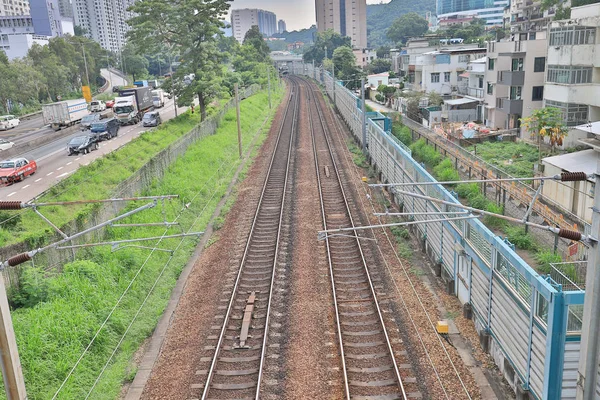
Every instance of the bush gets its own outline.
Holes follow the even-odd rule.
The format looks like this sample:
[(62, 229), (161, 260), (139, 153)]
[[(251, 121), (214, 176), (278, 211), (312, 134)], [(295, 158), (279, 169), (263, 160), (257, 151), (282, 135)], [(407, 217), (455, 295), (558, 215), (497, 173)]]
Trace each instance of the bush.
[[(498, 217), (492, 216), (486, 216), (484, 219), (485, 224), (489, 227), (498, 229), (503, 227), (506, 223), (505, 220)], [(497, 214), (503, 214), (503, 207), (488, 201), (486, 208), (485, 206), (485, 211), (491, 212)]]
[(535, 255), (535, 259), (538, 263), (538, 267), (537, 270), (542, 273), (548, 274), (551, 270), (550, 263), (559, 263), (563, 261), (561, 256), (551, 251), (545, 250), (547, 251), (540, 251)]
[(17, 289), (12, 286), (8, 296), (12, 309), (24, 307), (32, 307), (47, 299), (48, 293), (49, 281), (44, 276), (44, 272), (41, 268), (35, 267), (29, 267), (21, 269), (20, 280), (20, 287)]
[(376, 100), (380, 102), (384, 102), (385, 101), (385, 97), (380, 94), (376, 94), (375, 99), (376, 97)]
[[(433, 173), (437, 180), (442, 182), (447, 181), (455, 181), (460, 180), (460, 175), (459, 177), (458, 171), (455, 170), (453, 165), (450, 159), (444, 158), (437, 166), (433, 168)], [(452, 187), (455, 184), (449, 184), (448, 186)]]
[(520, 226), (509, 225), (504, 228), (506, 235), (507, 239), (518, 248), (524, 250), (536, 250), (537, 245), (531, 235), (525, 232), (524, 228)]
[(401, 241), (397, 239), (401, 239), (408, 240), (410, 236), (409, 231), (405, 228), (401, 226), (393, 226), (389, 228), (392, 233), (396, 238), (399, 243)]
[(420, 139), (410, 147), (413, 154), (413, 158), (424, 163), (431, 168), (436, 167), (440, 163), (442, 159), (442, 155), (437, 152), (432, 146), (427, 145), (424, 139)]
[(392, 127), (392, 131), (393, 135), (397, 138), (404, 144), (409, 147), (413, 142), (411, 132), (409, 128), (398, 123), (399, 124), (394, 124)]
[(459, 197), (463, 198), (467, 198), (467, 199), (476, 195), (480, 193), (480, 191), (479, 187), (477, 183), (471, 183), (469, 184), (464, 183), (457, 185), (456, 190), (456, 191)]

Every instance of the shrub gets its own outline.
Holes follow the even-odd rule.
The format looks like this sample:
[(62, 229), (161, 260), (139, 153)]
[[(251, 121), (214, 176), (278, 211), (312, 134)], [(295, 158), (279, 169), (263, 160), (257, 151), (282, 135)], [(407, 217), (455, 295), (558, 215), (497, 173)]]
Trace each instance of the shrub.
[(398, 238), (399, 239), (401, 239), (408, 240), (410, 236), (409, 231), (405, 228), (401, 226), (393, 226), (389, 229), (399, 242)]
[(551, 270), (550, 263), (559, 263), (563, 261), (561, 256), (551, 251), (546, 250), (544, 251), (540, 251), (535, 255), (535, 259), (538, 264), (537, 270), (542, 273), (548, 274)]
[[(506, 223), (505, 220), (498, 217), (492, 216), (486, 216), (484, 219), (485, 224), (489, 227), (498, 229), (503, 227)], [(486, 208), (485, 206), (485, 211), (491, 212), (497, 214), (502, 214), (503, 210), (503, 207), (488, 201)]]
[(534, 250), (538, 247), (533, 238), (530, 234), (526, 233), (524, 228), (520, 226), (509, 225), (504, 228), (506, 235), (507, 239), (518, 248), (524, 250)]
[(478, 184), (476, 183), (471, 183), (469, 184), (463, 183), (456, 186), (456, 191), (459, 197), (463, 198), (467, 198), (467, 199), (476, 195), (479, 194), (480, 190)]
[(22, 268), (20, 275), (20, 286), (18, 290), (12, 286), (8, 295), (12, 308), (32, 307), (47, 299), (48, 293), (49, 281), (44, 276), (44, 272), (41, 268), (35, 267)]
[(439, 164), (442, 160), (442, 156), (432, 147), (426, 144), (425, 139), (420, 139), (411, 146), (411, 150), (413, 154), (413, 158), (424, 163), (431, 168), (433, 168)]
[[(460, 180), (460, 175), (459, 177), (458, 171), (455, 170), (453, 165), (450, 159), (444, 158), (435, 168), (434, 166), (433, 172), (434, 176), (440, 181), (444, 182), (445, 181), (455, 181)], [(454, 184), (449, 184), (450, 187), (454, 186)]]
[(394, 124), (392, 127), (392, 131), (393, 135), (397, 138), (404, 144), (408, 146), (410, 146), (413, 142), (411, 132), (409, 128), (400, 124)]

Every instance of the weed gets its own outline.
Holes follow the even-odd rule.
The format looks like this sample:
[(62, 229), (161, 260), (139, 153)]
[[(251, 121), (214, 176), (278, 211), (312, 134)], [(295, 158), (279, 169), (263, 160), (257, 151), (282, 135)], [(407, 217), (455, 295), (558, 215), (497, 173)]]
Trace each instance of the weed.
[(508, 240), (518, 248), (525, 250), (536, 250), (538, 246), (533, 238), (530, 234), (526, 233), (524, 227), (519, 226), (515, 225), (508, 225), (503, 229), (506, 235)]
[(411, 273), (416, 276), (421, 276), (425, 275), (425, 272), (420, 269), (413, 267), (411, 267), (410, 270)]
[(404, 259), (409, 260), (412, 258), (413, 254), (413, 250), (407, 242), (399, 242), (397, 248), (399, 256)]
[(536, 252), (535, 259), (538, 264), (537, 270), (542, 273), (547, 274), (551, 272), (551, 268), (550, 264), (555, 263), (559, 263), (563, 261), (560, 255), (548, 250), (544, 250), (537, 253)]

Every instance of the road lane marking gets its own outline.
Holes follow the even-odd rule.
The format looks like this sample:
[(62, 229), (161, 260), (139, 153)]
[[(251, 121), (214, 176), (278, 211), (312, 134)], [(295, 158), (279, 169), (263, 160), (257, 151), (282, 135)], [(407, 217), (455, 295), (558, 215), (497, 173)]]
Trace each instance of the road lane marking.
[(36, 183), (42, 180), (42, 178), (38, 178), (38, 179), (34, 181)]
[(49, 176), (53, 174), (55, 172), (51, 172), (46, 175), (47, 176)]
[(68, 162), (66, 165), (68, 166), (72, 164), (74, 162)]
[(77, 161), (81, 159), (81, 157), (79, 157), (74, 160)]
[(72, 173), (73, 172), (67, 172), (62, 174), (57, 176), (57, 178), (63, 177), (68, 175)]
[(26, 185), (22, 187), (22, 191), (23, 190), (27, 188), (31, 186), (30, 185)]
[(17, 193), (15, 192), (13, 192), (9, 194), (8, 193), (7, 197), (11, 197), (12, 196)]
[(61, 167), (57, 168), (57, 171), (59, 171), (63, 169), (65, 167)]

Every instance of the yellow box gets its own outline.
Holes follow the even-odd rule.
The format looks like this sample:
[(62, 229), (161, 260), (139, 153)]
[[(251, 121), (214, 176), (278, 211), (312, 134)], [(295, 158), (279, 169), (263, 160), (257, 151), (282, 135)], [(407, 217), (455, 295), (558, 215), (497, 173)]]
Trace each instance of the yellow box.
[(449, 330), (447, 321), (438, 321), (436, 327), (438, 334), (448, 334)]

